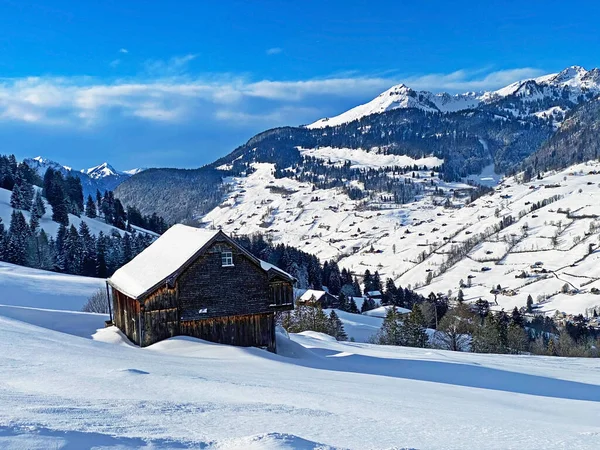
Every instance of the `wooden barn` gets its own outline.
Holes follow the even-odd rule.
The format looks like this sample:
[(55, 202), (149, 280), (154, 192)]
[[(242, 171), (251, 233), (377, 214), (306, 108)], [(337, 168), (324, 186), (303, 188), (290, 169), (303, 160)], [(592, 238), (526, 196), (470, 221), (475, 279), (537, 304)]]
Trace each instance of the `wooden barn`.
[(293, 309), (293, 277), (274, 266), (255, 257), (221, 231), (216, 232), (175, 224), (151, 245), (118, 271), (106, 282), (110, 285), (114, 316), (113, 322), (131, 341), (143, 347), (173, 336), (184, 335), (224, 344), (261, 347), (276, 352), (274, 312)]
[(322, 308), (338, 308), (340, 305), (338, 297), (332, 295), (325, 291), (319, 290), (307, 290), (297, 299), (297, 304), (301, 304), (306, 305), (315, 306), (319, 305)]

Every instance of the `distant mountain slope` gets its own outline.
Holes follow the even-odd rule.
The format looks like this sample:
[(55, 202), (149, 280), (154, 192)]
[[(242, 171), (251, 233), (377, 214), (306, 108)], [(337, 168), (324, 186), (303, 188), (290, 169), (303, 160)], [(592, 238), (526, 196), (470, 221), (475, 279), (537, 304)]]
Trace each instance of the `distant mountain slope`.
[(64, 176), (68, 174), (80, 178), (85, 196), (90, 194), (94, 196), (97, 190), (103, 193), (108, 190), (112, 191), (120, 184), (131, 176), (143, 170), (144, 169), (134, 169), (122, 172), (115, 169), (110, 164), (105, 162), (100, 165), (90, 168), (77, 171), (68, 166), (65, 166), (57, 162), (39, 156), (34, 158), (27, 158), (23, 160), (42, 177), (48, 168), (60, 171)]
[(177, 169), (147, 169), (129, 178), (115, 188), (115, 194), (124, 204), (136, 206), (142, 214), (149, 214), (156, 213), (170, 222), (180, 222), (192, 219), (211, 210), (220, 202), (223, 194), (221, 183), (221, 172), (213, 168), (207, 167), (193, 170)]
[(600, 156), (600, 99), (596, 99), (582, 105), (566, 118), (557, 132), (537, 151), (525, 161), (524, 168), (528, 169), (533, 175), (541, 171), (564, 168), (574, 164), (592, 160), (597, 160)]
[(369, 204), (381, 198), (402, 203), (415, 201), (421, 193), (419, 185), (407, 182), (397, 173), (418, 166), (437, 167), (435, 176), (446, 182), (477, 178), (484, 171), (492, 177), (515, 170), (532, 154), (551, 138), (567, 116), (592, 100), (600, 91), (600, 70), (572, 66), (556, 74), (520, 81), (493, 92), (469, 93), (454, 95), (415, 91), (404, 85), (395, 86), (365, 105), (359, 106), (336, 118), (303, 127), (284, 127), (272, 129), (258, 134), (230, 153), (199, 171), (159, 169), (136, 175), (119, 186), (117, 194), (125, 204), (132, 204), (147, 214), (156, 212), (171, 221), (194, 220), (207, 213), (221, 201), (223, 193), (232, 187), (225, 181), (232, 177), (247, 177), (253, 173), (255, 164), (270, 163), (275, 179), (287, 178), (312, 185), (317, 189), (335, 189)]
[(445, 113), (481, 108), (492, 111), (504, 116), (521, 117), (535, 116), (554, 120), (558, 124), (564, 114), (574, 106), (600, 92), (600, 69), (587, 70), (579, 66), (571, 66), (558, 73), (516, 82), (495, 91), (459, 94), (435, 93), (427, 91), (416, 91), (403, 84), (392, 87), (368, 103), (360, 105), (334, 117), (321, 119), (307, 126), (307, 128), (320, 128), (336, 126), (351, 122), (373, 114), (378, 114), (397, 109), (417, 108), (423, 111)]

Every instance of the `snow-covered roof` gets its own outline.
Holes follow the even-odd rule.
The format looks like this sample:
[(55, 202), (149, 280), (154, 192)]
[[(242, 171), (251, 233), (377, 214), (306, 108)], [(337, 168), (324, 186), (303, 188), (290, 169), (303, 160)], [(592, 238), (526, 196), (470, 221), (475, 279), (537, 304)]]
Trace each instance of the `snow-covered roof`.
[(213, 238), (218, 233), (210, 230), (205, 230), (178, 224), (171, 227), (152, 244), (127, 264), (117, 270), (109, 280), (110, 284), (131, 298), (137, 298), (173, 274)]
[(315, 290), (309, 289), (298, 299), (301, 301), (307, 301), (311, 300), (314, 296), (314, 300), (318, 300), (326, 294), (326, 292), (321, 290)]
[[(368, 316), (375, 317), (385, 318), (389, 309), (392, 307), (390, 306), (383, 306), (367, 311), (363, 313), (363, 314)], [(407, 314), (411, 312), (411, 310), (409, 309), (404, 308), (400, 307), (396, 307), (396, 311), (400, 314)]]
[[(115, 272), (109, 280), (110, 284), (131, 298), (138, 298), (174, 274), (215, 237), (221, 232), (201, 229), (178, 224), (170, 228), (152, 244), (128, 263)], [(270, 263), (260, 260), (248, 253), (249, 257), (259, 264), (264, 271), (274, 270), (293, 280), (295, 278)]]
[(371, 297), (381, 296), (383, 294), (378, 290), (374, 291), (368, 291), (367, 294), (370, 298)]

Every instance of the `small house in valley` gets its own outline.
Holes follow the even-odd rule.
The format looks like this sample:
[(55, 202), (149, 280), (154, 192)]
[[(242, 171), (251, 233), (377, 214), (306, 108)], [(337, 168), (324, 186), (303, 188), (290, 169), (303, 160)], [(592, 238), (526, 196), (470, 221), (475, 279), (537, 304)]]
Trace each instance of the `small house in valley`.
[(115, 325), (136, 345), (146, 346), (173, 336), (184, 335), (224, 344), (262, 347), (274, 352), (276, 348), (275, 335), (275, 312), (293, 309), (293, 290), (294, 278), (282, 270), (254, 256), (221, 231), (216, 232), (175, 224), (151, 245), (127, 264), (119, 269), (107, 282), (111, 289)]
[(323, 308), (335, 308), (339, 307), (339, 298), (325, 291), (321, 290), (317, 290), (309, 289), (300, 296), (297, 301), (297, 304), (307, 305), (314, 306), (320, 306)]

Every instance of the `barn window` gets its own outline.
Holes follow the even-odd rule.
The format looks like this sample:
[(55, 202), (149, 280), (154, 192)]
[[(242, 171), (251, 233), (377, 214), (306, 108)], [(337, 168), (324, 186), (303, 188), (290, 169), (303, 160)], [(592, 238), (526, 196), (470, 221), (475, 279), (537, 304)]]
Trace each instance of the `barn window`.
[(221, 254), (221, 258), (223, 268), (224, 267), (233, 266), (233, 256), (231, 251), (224, 251)]

